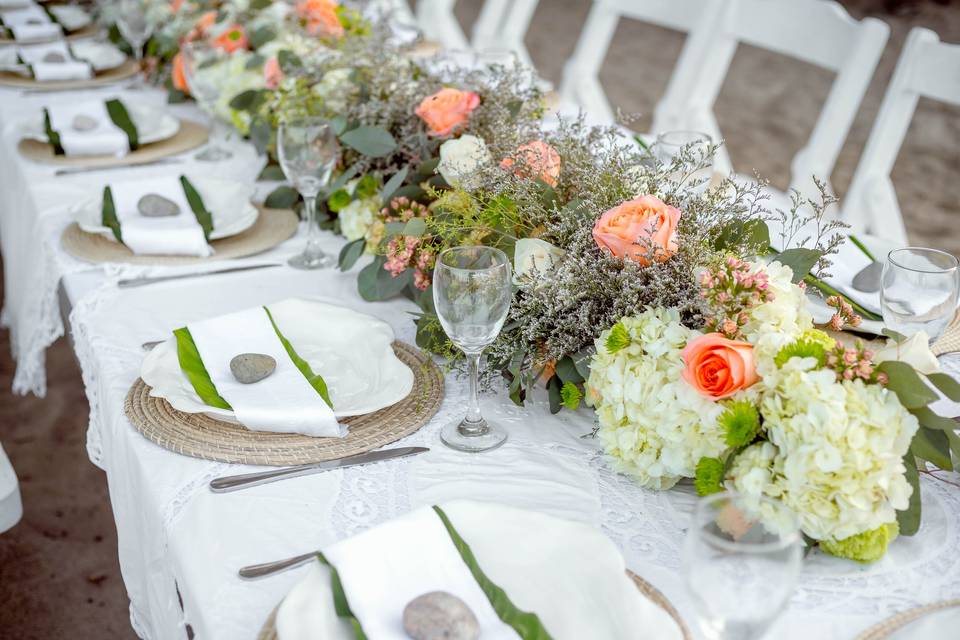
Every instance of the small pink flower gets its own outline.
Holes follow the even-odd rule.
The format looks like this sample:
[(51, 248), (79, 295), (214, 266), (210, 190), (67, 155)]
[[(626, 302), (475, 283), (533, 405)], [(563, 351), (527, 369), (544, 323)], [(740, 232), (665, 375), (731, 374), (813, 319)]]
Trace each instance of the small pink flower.
[(284, 74), (281, 68), (277, 57), (275, 56), (267, 60), (263, 69), (265, 84), (267, 88), (272, 90), (277, 88), (284, 79)]

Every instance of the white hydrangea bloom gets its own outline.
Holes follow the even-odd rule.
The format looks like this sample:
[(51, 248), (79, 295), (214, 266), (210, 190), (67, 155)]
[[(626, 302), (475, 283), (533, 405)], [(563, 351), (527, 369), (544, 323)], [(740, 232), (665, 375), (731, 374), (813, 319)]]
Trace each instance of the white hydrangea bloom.
[(220, 89), (217, 100), (213, 107), (215, 117), (226, 122), (232, 123), (245, 135), (249, 126), (249, 114), (242, 112), (236, 112), (228, 105), (233, 98), (247, 90), (264, 88), (264, 80), (262, 71), (258, 69), (254, 70), (245, 68), (252, 54), (240, 50), (227, 58), (222, 62), (210, 65), (198, 71), (197, 76), (203, 75), (203, 82), (214, 84)]
[(347, 68), (337, 68), (326, 72), (319, 83), (315, 84), (311, 89), (314, 94), (323, 100), (325, 108), (333, 112), (343, 112), (347, 110), (350, 101), (358, 92), (358, 87), (350, 79), (353, 70)]
[(765, 376), (773, 367), (772, 361), (781, 348), (793, 341), (804, 331), (813, 328), (813, 321), (804, 290), (792, 282), (793, 273), (791, 268), (776, 262), (766, 263), (756, 262), (751, 264), (751, 274), (765, 272), (768, 278), (768, 289), (775, 295), (773, 300), (749, 309), (747, 313), (749, 319), (742, 329), (747, 340), (754, 345), (758, 371)]
[(379, 208), (379, 198), (367, 198), (365, 199), (355, 199), (337, 213), (342, 233), (348, 241), (354, 241), (365, 237), (370, 226), (374, 220)]
[(867, 385), (860, 380), (837, 382), (833, 370), (815, 370), (816, 362), (811, 358), (791, 358), (781, 369), (771, 372), (765, 380), (768, 389), (761, 398), (760, 407), (770, 442), (752, 447), (739, 456), (728, 477), (734, 489), (747, 496), (766, 495), (779, 498), (800, 517), (803, 532), (817, 540), (841, 540), (894, 521), (898, 510), (907, 509), (912, 489), (905, 477), (905, 470), (902, 460), (918, 427), (917, 419), (902, 406), (896, 396), (879, 385)]
[(606, 345), (611, 330), (604, 331), (596, 342), (597, 354), (592, 360), (590, 377), (587, 383), (587, 400), (595, 407), (600, 426), (598, 434), (606, 452), (613, 458), (613, 467), (632, 476), (646, 488), (669, 489), (682, 477), (692, 477), (700, 457), (717, 457), (726, 447), (724, 434), (716, 422), (724, 406), (707, 400), (680, 377), (684, 364), (680, 354), (687, 341), (699, 333), (686, 328), (680, 323), (678, 311), (671, 309), (654, 309), (621, 321), (630, 337), (629, 345), (611, 354)]

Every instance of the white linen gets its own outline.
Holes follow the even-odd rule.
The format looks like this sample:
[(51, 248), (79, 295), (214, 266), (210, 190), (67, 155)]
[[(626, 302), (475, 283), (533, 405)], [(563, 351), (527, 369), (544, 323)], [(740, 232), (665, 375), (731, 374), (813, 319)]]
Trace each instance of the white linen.
[[(681, 640), (682, 632), (669, 614), (641, 594), (625, 573), (624, 559), (614, 545), (596, 528), (535, 512), (481, 502), (459, 501), (441, 505), (454, 527), (469, 546), (485, 576), (504, 590), (517, 609), (536, 613), (545, 629), (557, 640), (625, 640), (637, 637), (641, 629), (645, 640)], [(390, 591), (393, 584), (405, 585), (400, 593), (377, 599), (378, 612), (403, 610), (410, 580), (419, 578), (424, 566), (433, 569), (435, 547), (429, 538), (413, 539), (413, 556), (422, 560), (393, 582), (389, 577), (378, 582), (381, 564), (408, 563), (398, 556), (406, 549), (405, 540), (396, 548), (397, 537), (419, 532), (393, 531), (395, 520), (334, 546), (346, 545), (364, 536), (378, 536), (375, 548), (372, 542), (349, 549), (349, 561), (362, 565), (357, 589), (363, 599), (370, 598), (369, 590)], [(329, 568), (317, 562), (281, 603), (276, 620), (279, 640), (348, 640), (354, 637), (351, 630), (340, 625), (333, 607)], [(340, 563), (332, 561), (329, 549), (323, 551), (344, 581)], [(358, 614), (358, 619), (369, 637), (378, 638)], [(428, 506), (403, 517), (434, 512)], [(347, 593), (352, 612), (357, 613), (352, 594)], [(421, 593), (434, 589), (424, 584)], [(492, 637), (484, 629), (481, 638)], [(401, 631), (397, 638), (406, 638)]]
[(17, 478), (13, 468), (1, 444), (0, 445), (0, 534), (11, 528), (22, 518), (22, 505)]
[(27, 6), (33, 6), (37, 3), (32, 2), (32, 0), (0, 0), (0, 10), (12, 9), (17, 8), (21, 8)]
[[(103, 100), (91, 100), (69, 104), (55, 103), (48, 107), (51, 126), (59, 135), (61, 145), (66, 155), (109, 155), (122, 156), (129, 153), (129, 139), (125, 132), (112, 122)], [(78, 131), (73, 128), (74, 119), (81, 115), (89, 117), (97, 122), (96, 128), (88, 131)]]
[[(203, 230), (188, 203), (179, 177), (169, 176), (144, 180), (113, 182), (109, 184), (124, 244), (136, 254), (155, 255), (184, 255), (205, 257), (213, 254), (213, 250), (206, 241)], [(176, 203), (180, 210), (176, 216), (164, 217), (145, 217), (138, 212), (138, 201), (146, 194), (158, 194)]]
[[(379, 526), (325, 548), (324, 555), (337, 572), (351, 610), (370, 640), (408, 640), (402, 621), (404, 607), (417, 596), (434, 591), (446, 591), (460, 598), (476, 616), (482, 638), (492, 640), (515, 640), (520, 636), (500, 619), (454, 545), (443, 523), (431, 507), (422, 507)], [(332, 601), (329, 591), (317, 600), (317, 606), (327, 605), (332, 611)], [(297, 640), (306, 640), (311, 637), (300, 633), (288, 637)]]
[[(315, 437), (342, 437), (347, 431), (337, 421), (332, 410), (291, 360), (279, 338), (265, 310), (260, 305), (245, 310), (191, 323), (188, 327), (209, 375), (218, 392), (232, 407), (239, 422), (251, 430), (287, 433), (299, 433)], [(229, 365), (232, 358), (240, 353), (256, 353), (269, 355), (276, 360), (276, 370), (267, 378), (252, 384), (241, 383), (234, 378)], [(298, 303), (295, 299), (270, 305), (275, 308)], [(313, 372), (323, 375), (323, 370)]]
[(55, 42), (24, 45), (16, 47), (16, 55), (25, 63), (31, 65), (43, 62), (45, 57), (50, 53), (60, 54), (66, 61), (74, 58), (70, 48), (65, 41), (60, 40)]
[(72, 80), (81, 80), (93, 78), (93, 71), (91, 65), (87, 62), (74, 60), (61, 63), (37, 63), (32, 65), (33, 75), (36, 80), (40, 82)]
[(9, 28), (12, 33), (15, 40), (26, 42), (38, 40), (47, 40), (62, 37), (63, 33), (62, 27), (58, 23), (49, 22), (40, 24), (24, 24), (14, 25)]
[(11, 28), (18, 25), (52, 23), (50, 16), (37, 4), (30, 5), (10, 10), (0, 11), (0, 19), (5, 27)]

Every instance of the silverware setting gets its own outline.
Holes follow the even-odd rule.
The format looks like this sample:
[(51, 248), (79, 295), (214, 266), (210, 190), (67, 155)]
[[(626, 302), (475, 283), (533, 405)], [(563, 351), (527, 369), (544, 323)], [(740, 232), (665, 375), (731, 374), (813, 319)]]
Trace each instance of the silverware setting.
[(129, 164), (105, 166), (71, 167), (57, 169), (54, 173), (55, 176), (62, 176), (121, 169), (135, 169), (141, 167), (164, 165), (182, 164), (185, 160), (174, 158), (162, 158), (153, 161)]
[(251, 265), (208, 271), (162, 276), (133, 278), (131, 279), (122, 279), (117, 282), (118, 288), (128, 288), (175, 280), (246, 271), (278, 267), (283, 265), (276, 263), (269, 263), (267, 264)]
[(316, 558), (318, 551), (308, 553), (277, 561), (252, 565), (241, 568), (238, 572), (241, 578), (249, 580), (265, 577), (290, 569), (300, 566), (307, 563)]
[(307, 464), (266, 471), (215, 478), (210, 483), (210, 491), (217, 493), (224, 493), (274, 482), (280, 480), (308, 475), (330, 470), (349, 467), (420, 454), (430, 450), (424, 447), (401, 447), (383, 450), (366, 452), (329, 461)]

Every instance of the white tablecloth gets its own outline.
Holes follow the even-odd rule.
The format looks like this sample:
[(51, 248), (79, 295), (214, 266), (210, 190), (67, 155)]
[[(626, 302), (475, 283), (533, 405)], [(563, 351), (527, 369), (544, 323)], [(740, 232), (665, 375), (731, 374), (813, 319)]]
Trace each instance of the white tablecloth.
[[(392, 324), (399, 338), (413, 342), (410, 302), (364, 303), (356, 294), (355, 273), (297, 271), (287, 268), (206, 277), (124, 290), (115, 288), (116, 270), (91, 270), (63, 255), (56, 241), (71, 195), (107, 178), (101, 173), (53, 181), (50, 170), (22, 163), (8, 136), (0, 153), (5, 193), (1, 227), (8, 284), (7, 319), (15, 329), (22, 360), (30, 350), (34, 375), (44, 347), (59, 331), (52, 293), (61, 274), (72, 305), (71, 324), (91, 408), (89, 447), (91, 459), (106, 471), (117, 524), (121, 570), (131, 599), (131, 622), (140, 637), (161, 640), (183, 637), (187, 623), (204, 640), (253, 638), (267, 615), (300, 575), (300, 570), (253, 582), (240, 581), (235, 572), (239, 566), (300, 554), (352, 534), (418, 506), (459, 498), (486, 499), (586, 522), (602, 529), (623, 550), (628, 566), (662, 590), (691, 622), (695, 618), (682, 583), (680, 547), (694, 498), (689, 488), (660, 493), (643, 490), (607, 469), (593, 439), (581, 437), (593, 427), (590, 413), (550, 415), (540, 397), (523, 409), (513, 406), (503, 394), (484, 398), (486, 415), (504, 423), (511, 436), (505, 447), (479, 456), (447, 450), (438, 440), (439, 427), (462, 414), (466, 393), (464, 382), (450, 375), (442, 410), (429, 424), (397, 445), (427, 445), (433, 450), (419, 457), (295, 479), (230, 494), (210, 494), (205, 485), (216, 475), (249, 471), (251, 467), (208, 462), (175, 454), (150, 443), (134, 430), (123, 413), (124, 398), (138, 374), (143, 342), (164, 338), (170, 329), (201, 318), (293, 296), (320, 296), (374, 315)], [(814, 554), (806, 563), (798, 592), (769, 637), (783, 639), (845, 640), (887, 615), (913, 606), (960, 596), (960, 492), (953, 486), (924, 478), (924, 526), (916, 537), (897, 542), (885, 560), (867, 567)], [(0, 111), (5, 125), (13, 112), (27, 113), (41, 101), (4, 98)], [(300, 249), (302, 240), (295, 239), (268, 253), (244, 262), (280, 261)], [(335, 253), (343, 242), (329, 235), (323, 238), (326, 249)], [(180, 171), (183, 167), (156, 167), (142, 172)], [(24, 375), (21, 391), (37, 378)]]

